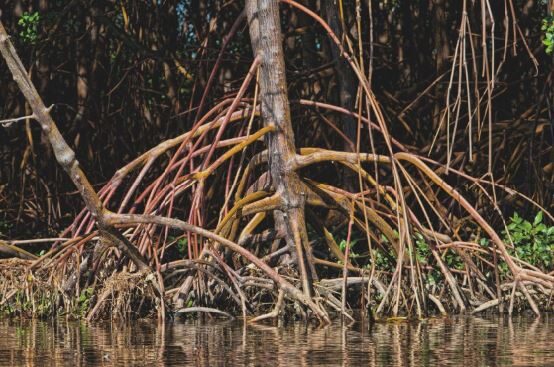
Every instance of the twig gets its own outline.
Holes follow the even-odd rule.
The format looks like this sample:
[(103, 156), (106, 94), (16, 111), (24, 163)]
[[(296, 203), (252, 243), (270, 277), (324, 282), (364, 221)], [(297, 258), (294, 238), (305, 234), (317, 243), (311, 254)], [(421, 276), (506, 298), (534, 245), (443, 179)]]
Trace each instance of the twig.
[(30, 115), (22, 117), (9, 119), (4, 120), (0, 120), (0, 125), (3, 125), (3, 127), (10, 127), (13, 123), (24, 120), (30, 119), (34, 119), (37, 117), (33, 114), (31, 115)]

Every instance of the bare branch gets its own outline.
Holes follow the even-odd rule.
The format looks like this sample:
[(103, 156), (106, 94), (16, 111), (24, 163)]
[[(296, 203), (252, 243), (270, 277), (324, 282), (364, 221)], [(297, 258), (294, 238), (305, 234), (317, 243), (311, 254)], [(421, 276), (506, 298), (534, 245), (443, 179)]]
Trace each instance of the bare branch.
[(17, 118), (8, 119), (2, 120), (0, 120), (0, 125), (2, 125), (4, 127), (10, 127), (13, 123), (29, 119), (34, 119), (36, 118), (34, 114), (30, 115)]
[(81, 195), (87, 208), (96, 220), (102, 233), (131, 259), (140, 270), (150, 268), (143, 256), (128, 240), (112, 227), (104, 223), (104, 208), (102, 203), (79, 164), (75, 157), (75, 153), (69, 146), (61, 134), (50, 114), (51, 107), (47, 108), (44, 104), (21, 61), (1, 21), (0, 24), (0, 51), (21, 91), (32, 109), (34, 118), (39, 122), (52, 147), (57, 161), (69, 176)]

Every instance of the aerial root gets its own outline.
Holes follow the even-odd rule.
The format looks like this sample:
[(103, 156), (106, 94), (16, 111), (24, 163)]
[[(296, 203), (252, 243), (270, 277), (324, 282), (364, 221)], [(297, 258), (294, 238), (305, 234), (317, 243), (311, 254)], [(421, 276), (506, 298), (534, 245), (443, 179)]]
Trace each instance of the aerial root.
[(257, 316), (250, 320), (249, 319), (249, 323), (254, 323), (267, 319), (273, 318), (277, 318), (278, 317), (284, 302), (284, 295), (285, 295), (284, 291), (280, 290), (279, 290), (278, 294), (277, 301), (275, 304), (274, 308), (272, 311), (262, 315)]

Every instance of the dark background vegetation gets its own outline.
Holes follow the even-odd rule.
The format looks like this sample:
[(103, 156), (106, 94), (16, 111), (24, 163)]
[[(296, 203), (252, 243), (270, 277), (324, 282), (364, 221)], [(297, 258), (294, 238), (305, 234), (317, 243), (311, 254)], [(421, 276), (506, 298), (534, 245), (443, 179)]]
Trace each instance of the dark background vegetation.
[[(201, 97), (223, 41), (244, 6), (242, 1), (220, 1), (170, 0), (166, 1), (4, 0), (0, 7), (2, 20), (45, 103), (53, 106), (53, 117), (94, 184), (102, 185), (123, 165), (146, 150), (189, 129), (197, 116)], [(439, 126), (461, 18), (461, 1), (364, 1), (361, 5), (363, 54), (372, 59), (372, 85), (393, 136), (414, 151), (444, 163), (446, 146), (443, 132), (431, 151), (431, 144)], [(496, 57), (500, 61), (506, 51), (507, 57), (497, 78), (493, 102), (493, 173), (497, 182), (513, 187), (535, 200), (548, 210), (552, 210), (553, 160), (553, 129), (552, 56), (546, 54), (542, 42), (541, 21), (548, 14), (545, 1), (514, 1), (512, 14), (507, 2), (491, 1), (496, 20)], [(55, 235), (70, 222), (82, 207), (81, 199), (52, 156), (51, 148), (41, 135), (39, 126), (28, 121), (0, 130), (0, 233), (7, 238)], [(293, 102), (301, 98), (340, 104), (340, 83), (352, 76), (340, 74), (340, 61), (323, 29), (305, 16), (281, 4), (286, 61), (296, 140), (306, 146), (342, 147), (341, 139), (321, 121), (322, 116), (332, 121), (342, 120), (348, 135), (348, 121), (328, 111), (299, 107)], [(252, 60), (248, 30), (244, 21), (224, 54), (221, 67), (203, 110), (236, 91)], [(488, 140), (485, 126), (480, 139), (474, 139), (473, 162), (469, 161), (467, 128), (461, 128), (453, 148), (453, 166), (478, 178), (488, 172)], [(0, 63), (0, 119), (29, 115), (29, 110), (4, 63)], [(535, 209), (507, 194), (498, 191), (498, 206), (509, 216), (514, 210), (527, 217), (536, 213)], [(481, 8), (473, 5), (469, 9), (476, 50), (475, 63), (481, 65)], [(345, 30), (356, 40), (356, 2), (345, 0)], [(302, 4), (325, 15), (326, 1), (306, 0)], [(506, 12), (519, 23), (515, 44), (512, 24), (503, 24)], [(471, 87), (482, 88), (485, 78), (478, 74)], [(493, 211), (483, 199), (475, 205), (481, 211)], [(312, 175), (329, 175), (329, 171), (321, 169)], [(355, 96), (357, 85), (353, 82), (348, 87)], [(368, 151), (369, 141), (362, 141), (362, 151)], [(370, 45), (370, 26), (373, 30), (373, 45)], [(465, 187), (466, 195), (476, 188)], [(529, 53), (538, 61), (536, 68)], [(28, 19), (37, 12), (39, 19)], [(503, 47), (507, 30), (508, 44)]]

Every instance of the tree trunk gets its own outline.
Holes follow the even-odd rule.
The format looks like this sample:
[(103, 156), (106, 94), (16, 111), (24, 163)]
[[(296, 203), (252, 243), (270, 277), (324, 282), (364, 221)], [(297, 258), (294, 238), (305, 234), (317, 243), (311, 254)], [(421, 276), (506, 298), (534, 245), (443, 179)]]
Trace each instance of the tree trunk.
[(276, 131), (268, 137), (269, 167), (272, 184), (281, 201), (280, 209), (274, 213), (276, 228), (285, 232), (285, 239), (290, 249), (296, 249), (296, 258), (300, 272), (303, 290), (306, 295), (310, 295), (312, 281), (316, 276), (312, 254), (308, 241), (304, 215), (305, 199), (304, 186), (294, 169), (295, 153), (294, 135), (292, 126), (288, 96), (279, 14), (278, 0), (247, 0), (246, 5), (251, 41), (254, 54), (261, 59), (259, 75), (261, 109), (263, 121), (266, 126), (272, 124), (276, 126)]

